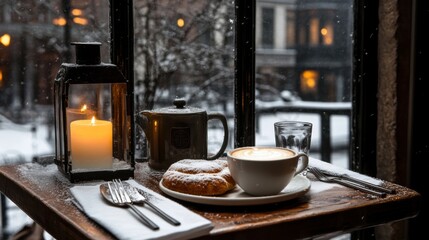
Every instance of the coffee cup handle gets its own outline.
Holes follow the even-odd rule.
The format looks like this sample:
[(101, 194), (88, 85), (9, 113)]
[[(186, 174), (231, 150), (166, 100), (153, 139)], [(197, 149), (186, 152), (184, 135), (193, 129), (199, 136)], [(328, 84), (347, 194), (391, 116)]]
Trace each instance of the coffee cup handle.
[(302, 172), (307, 168), (309, 163), (309, 159), (308, 155), (303, 152), (299, 152), (297, 155), (298, 159), (298, 165), (296, 171), (294, 175), (296, 175)]
[(228, 127), (226, 117), (220, 113), (208, 113), (208, 121), (213, 119), (217, 119), (220, 120), (223, 126), (224, 132), (224, 136), (222, 145), (218, 152), (215, 155), (211, 156), (207, 156), (208, 161), (209, 160), (213, 160), (219, 158), (224, 152), (227, 146), (228, 142), (228, 132), (229, 134)]

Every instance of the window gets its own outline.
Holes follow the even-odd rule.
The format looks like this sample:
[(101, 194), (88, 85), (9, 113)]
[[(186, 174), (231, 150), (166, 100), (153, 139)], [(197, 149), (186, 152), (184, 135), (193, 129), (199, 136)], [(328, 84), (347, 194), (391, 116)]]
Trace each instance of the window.
[(274, 40), (273, 36), (274, 32), (274, 9), (270, 8), (262, 8), (262, 15), (261, 13), (262, 19), (261, 17), (262, 27), (261, 31), (262, 33), (262, 46), (265, 48), (273, 48), (274, 44)]
[(295, 48), (296, 40), (296, 18), (295, 9), (287, 9), (286, 12), (286, 28), (284, 31), (286, 35), (285, 40), (286, 38), (286, 46), (288, 49), (292, 49)]
[[(228, 116), (231, 130), (230, 148), (234, 147), (234, 95), (235, 61), (235, 7), (233, 1), (183, 1), (173, 4), (167, 1), (134, 0), (133, 4), (134, 10), (134, 57), (133, 76), (136, 112), (170, 105), (175, 97), (186, 97), (189, 106), (196, 106), (212, 111), (219, 111)], [(281, 113), (279, 106), (286, 106), (290, 101), (341, 102), (350, 102), (351, 56), (351, 15), (347, 4), (329, 5), (329, 9), (318, 1), (280, 1), (276, 2), (260, 0), (256, 2), (255, 57), (255, 81), (256, 111), (272, 108), (271, 122), (265, 120), (268, 116), (258, 116), (255, 139), (256, 144), (273, 145), (274, 141), (270, 128), (257, 132), (265, 126), (271, 126), (274, 119), (290, 118), (297, 119), (308, 116), (299, 112)], [(2, 19), (0, 25), (1, 42), (0, 55), (0, 85), (2, 113), (19, 122), (41, 121), (48, 126), (52, 126), (52, 83), (61, 62), (72, 62), (74, 50), (69, 43), (75, 41), (102, 41), (102, 62), (110, 62), (109, 2), (105, 0), (93, 0), (79, 1), (75, 0), (66, 5), (61, 0), (47, 5), (43, 1), (25, 2), (5, 2), (0, 5)], [(342, 139), (339, 148), (344, 150), (348, 147), (349, 116), (332, 116), (340, 119), (344, 128), (334, 139)], [(320, 137), (324, 132), (315, 132), (313, 146), (315, 157), (320, 151)], [(24, 26), (37, 23), (38, 28), (10, 28), (10, 22)], [(213, 133), (213, 149), (221, 137)], [(316, 113), (311, 121), (319, 122), (320, 118)], [(316, 48), (330, 45), (330, 49)], [(24, 53), (28, 57), (20, 58)], [(214, 124), (213, 129), (219, 128)]]
[[(229, 148), (246, 144), (274, 145), (273, 121), (284, 119), (299, 119), (313, 121), (315, 125), (311, 153), (313, 157), (323, 158), (322, 136), (328, 131), (321, 127), (321, 114), (287, 110), (291, 103), (313, 102), (322, 103), (337, 102), (351, 104), (351, 65), (352, 19), (350, 10), (351, 0), (345, 0), (347, 4), (332, 5), (328, 10), (320, 1), (268, 1), (260, 0), (241, 4), (249, 4), (254, 8), (256, 29), (247, 29), (253, 17), (242, 6), (236, 7), (237, 2), (228, 0), (216, 1), (181, 1), (133, 0), (134, 17), (132, 34), (133, 64), (124, 71), (132, 70), (130, 77), (135, 98), (135, 112), (169, 106), (176, 96), (185, 98), (188, 105), (221, 112), (227, 116), (230, 130)], [(82, 0), (62, 1), (58, 0), (47, 3), (43, 1), (7, 1), (0, 3), (0, 37), (10, 34), (10, 43), (2, 40), (0, 46), (0, 113), (18, 122), (38, 125), (33, 141), (39, 143), (39, 137), (53, 146), (52, 82), (61, 63), (74, 61), (74, 50), (70, 43), (74, 41), (98, 41), (102, 43), (102, 62), (114, 62), (123, 67), (127, 60), (120, 51), (126, 51), (127, 38), (116, 38), (120, 43), (110, 41), (109, 5), (118, 1), (98, 0)], [(340, 161), (343, 166), (348, 166), (350, 121), (350, 115), (331, 115), (331, 130), (335, 121), (335, 129), (340, 129), (328, 142), (334, 147), (328, 157)], [(215, 151), (222, 140), (220, 127), (214, 123), (209, 126), (209, 151)], [(144, 161), (144, 131), (136, 127), (136, 147)], [(51, 152), (53, 148), (44, 151), (32, 145), (35, 149), (34, 156)], [(249, 102), (233, 102), (237, 92)], [(121, 25), (119, 32), (126, 32), (127, 26)], [(235, 14), (249, 14), (246, 19)], [(12, 23), (23, 27), (13, 29)], [(237, 26), (247, 28), (236, 30)], [(254, 54), (247, 49), (254, 49)], [(112, 44), (118, 48), (111, 49)]]
[(333, 5), (330, 7), (335, 9), (328, 9), (320, 4), (318, 9), (317, 5), (313, 5), (313, 7), (307, 7), (305, 3), (298, 3), (298, 8), (300, 9), (298, 18), (300, 22), (299, 26), (300, 30), (300, 39), (299, 41), (301, 45), (309, 45), (313, 47), (324, 46), (332, 46), (337, 36), (335, 36), (335, 30), (339, 33), (348, 27), (348, 18), (347, 13), (350, 13), (346, 7), (342, 4)]
[[(351, 123), (341, 115), (330, 118), (340, 118), (345, 130), (339, 138), (335, 136), (330, 140), (333, 144), (340, 139), (347, 139), (350, 131), (352, 136), (351, 149), (344, 146), (331, 154), (351, 151), (356, 158), (349, 161), (358, 170), (375, 176), (377, 116), (377, 41), (379, 14), (379, 1), (286, 0), (224, 1), (190, 1), (122, 0), (133, 3), (137, 21), (133, 22), (135, 31), (135, 65), (124, 70), (135, 74), (130, 79), (135, 84), (136, 112), (169, 104), (174, 96), (186, 97), (191, 105), (225, 113), (230, 118), (231, 138), (229, 147), (250, 144), (261, 144), (272, 136), (258, 134), (272, 131), (269, 126), (266, 130), (260, 127), (273, 125), (263, 116), (253, 118), (253, 113), (268, 105), (279, 104), (283, 106), (292, 101), (317, 102), (353, 103), (353, 119)], [(110, 43), (109, 8), (111, 3), (118, 4), (119, 0), (79, 0), (61, 1), (17, 0), (13, 1), (0, 1), (0, 114), (18, 123), (14, 136), (25, 132), (23, 139), (32, 141), (9, 141), (4, 128), (0, 126), (0, 140), (5, 139), (7, 143), (18, 142), (18, 148), (0, 154), (0, 163), (22, 160), (30, 161), (33, 156), (52, 152), (53, 137), (52, 132), (52, 83), (61, 62), (73, 62), (73, 49), (69, 46), (72, 41), (102, 41), (102, 57), (104, 62), (110, 62), (111, 56), (118, 56), (120, 66), (130, 60), (117, 53), (125, 50), (118, 48), (111, 52)], [(405, 28), (407, 33), (413, 29), (407, 21), (411, 14), (410, 8), (417, 2), (416, 12), (425, 20), (425, 1), (399, 1), (397, 10), (400, 14), (397, 35), (401, 43), (398, 53), (408, 52), (411, 40), (407, 39), (412, 34), (402, 34)], [(272, 115), (297, 119), (308, 114), (303, 113), (272, 111)], [(313, 136), (319, 140), (328, 132), (316, 131)], [(312, 154), (318, 154), (317, 141), (313, 141)], [(400, 112), (408, 112), (409, 104), (403, 104)], [(411, 74), (401, 72), (398, 78), (405, 79)], [(231, 102), (238, 95), (243, 101)], [(176, 20), (183, 20), (184, 25), (178, 26)], [(421, 20), (419, 30), (426, 29)], [(155, 76), (160, 82), (148, 81)], [(239, 43), (239, 49), (235, 49), (234, 41)], [(256, 28), (249, 27), (254, 19)], [(352, 68), (357, 74), (352, 79)], [(403, 146), (408, 144), (407, 140), (402, 140)], [(4, 151), (6, 145), (2, 145), (0, 151)], [(399, 149), (402, 155), (407, 150)], [(126, 42), (126, 37), (118, 40)], [(215, 133), (216, 126), (211, 126)], [(122, 25), (123, 30), (129, 26)]]
[[(314, 106), (321, 104), (341, 103), (347, 109), (351, 110), (350, 95), (351, 97), (352, 59), (352, 12), (349, 8), (353, 2), (345, 1), (336, 3), (316, 1), (279, 1), (275, 2), (259, 0), (256, 5), (256, 39), (255, 72), (256, 92), (255, 111), (265, 113), (257, 116), (255, 137), (257, 145), (273, 145), (272, 137), (273, 131), (272, 126), (273, 122), (281, 119), (306, 120), (314, 123), (313, 138), (311, 149), (312, 156), (329, 161), (333, 159), (344, 166), (348, 166), (351, 111), (333, 114), (336, 106), (324, 113), (331, 122), (324, 123), (335, 127), (335, 131), (331, 131), (330, 127), (322, 124), (322, 116), (315, 107), (313, 112), (304, 113), (299, 109), (291, 106), (304, 102)], [(276, 29), (272, 35), (274, 44), (270, 46), (264, 42), (264, 36), (270, 34), (271, 28)], [(321, 153), (321, 149), (327, 149), (326, 145), (322, 141), (329, 141), (330, 147), (335, 148), (334, 153)], [(333, 138), (323, 139), (324, 134), (330, 134)], [(272, 20), (271, 26), (264, 26)], [(262, 42), (257, 41), (261, 34)], [(283, 45), (275, 44), (284, 41)]]

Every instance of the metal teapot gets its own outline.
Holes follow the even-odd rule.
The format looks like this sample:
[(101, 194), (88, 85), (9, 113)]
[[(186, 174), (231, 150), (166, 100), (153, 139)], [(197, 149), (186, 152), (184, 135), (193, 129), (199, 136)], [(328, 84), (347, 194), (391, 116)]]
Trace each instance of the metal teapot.
[[(205, 110), (193, 107), (186, 107), (186, 101), (183, 99), (175, 99), (173, 102), (174, 106), (152, 110), (153, 111), (146, 110), (139, 112), (140, 124), (145, 134), (148, 141), (149, 153), (150, 154), (148, 163), (151, 168), (161, 170), (165, 170), (173, 163), (183, 159), (205, 159), (212, 160), (221, 156), (225, 151), (228, 141), (228, 129), (226, 117), (219, 113), (207, 113)], [(218, 152), (212, 156), (208, 156), (208, 143), (207, 138), (208, 126), (207, 128), (208, 120), (217, 119), (221, 121), (224, 131), (224, 136), (222, 145)]]

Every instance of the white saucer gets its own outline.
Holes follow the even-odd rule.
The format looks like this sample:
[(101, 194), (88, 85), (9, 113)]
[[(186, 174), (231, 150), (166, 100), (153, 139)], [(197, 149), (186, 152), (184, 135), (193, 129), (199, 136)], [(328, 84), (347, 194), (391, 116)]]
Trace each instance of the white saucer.
[(237, 185), (236, 188), (227, 193), (223, 195), (217, 196), (208, 196), (194, 195), (177, 192), (164, 187), (161, 180), (159, 184), (160, 189), (166, 194), (172, 197), (182, 200), (190, 202), (213, 205), (232, 206), (259, 205), (280, 202), (296, 198), (301, 196), (308, 192), (310, 188), (311, 184), (310, 180), (305, 176), (297, 175), (292, 180), (285, 189), (283, 189), (280, 193), (276, 195), (264, 196), (253, 196), (246, 193)]

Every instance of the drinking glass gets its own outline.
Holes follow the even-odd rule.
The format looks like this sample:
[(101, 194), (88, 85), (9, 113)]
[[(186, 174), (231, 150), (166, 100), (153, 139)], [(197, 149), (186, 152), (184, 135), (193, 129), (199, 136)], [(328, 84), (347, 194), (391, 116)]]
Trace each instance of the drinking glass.
[(297, 152), (303, 152), (309, 155), (309, 153), (311, 142), (312, 127), (312, 123), (308, 122), (296, 121), (280, 121), (274, 123), (275, 137), (276, 146), (279, 147), (288, 148), (296, 151)]

